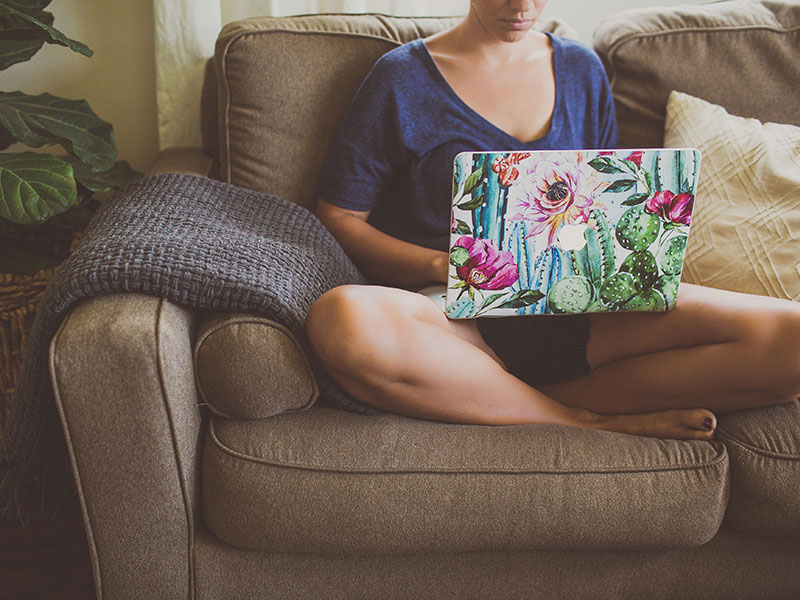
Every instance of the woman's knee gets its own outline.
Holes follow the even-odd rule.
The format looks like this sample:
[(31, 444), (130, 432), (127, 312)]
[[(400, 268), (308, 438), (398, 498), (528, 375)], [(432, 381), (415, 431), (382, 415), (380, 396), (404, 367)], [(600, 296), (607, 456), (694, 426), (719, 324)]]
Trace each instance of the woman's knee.
[(340, 366), (357, 347), (357, 339), (360, 334), (359, 317), (363, 312), (360, 307), (366, 303), (366, 294), (361, 291), (359, 286), (346, 285), (331, 289), (322, 295), (312, 306), (307, 314), (305, 326), (308, 337), (316, 356), (327, 366)]
[(750, 322), (747, 328), (750, 333), (751, 344), (747, 351), (751, 357), (754, 368), (762, 370), (768, 391), (778, 400), (788, 402), (800, 397), (800, 306), (787, 300), (785, 304), (759, 314), (751, 315)]
[(414, 315), (408, 308), (409, 299), (402, 295), (408, 292), (373, 286), (348, 285), (335, 288), (324, 293), (310, 309), (306, 321), (306, 330), (315, 353), (324, 365), (350, 374), (383, 372), (399, 362), (401, 332), (404, 328), (403, 322)]

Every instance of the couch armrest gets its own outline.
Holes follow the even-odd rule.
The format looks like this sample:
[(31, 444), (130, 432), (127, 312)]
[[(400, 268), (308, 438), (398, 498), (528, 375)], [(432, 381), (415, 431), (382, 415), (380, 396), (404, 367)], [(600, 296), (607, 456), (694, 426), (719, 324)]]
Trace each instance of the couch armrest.
[(133, 294), (112, 294), (84, 300), (77, 305), (63, 323), (50, 346), (51, 377), (80, 499), (91, 553), (98, 598), (191, 598), (194, 516), (197, 512), (196, 465), (200, 441), (201, 420), (192, 367), (191, 346), (194, 313), (160, 298)]
[(171, 173), (175, 172), (215, 178), (215, 173), (218, 169), (217, 161), (202, 148), (198, 147), (172, 147), (161, 151), (156, 157), (147, 174), (152, 175), (163, 173)]

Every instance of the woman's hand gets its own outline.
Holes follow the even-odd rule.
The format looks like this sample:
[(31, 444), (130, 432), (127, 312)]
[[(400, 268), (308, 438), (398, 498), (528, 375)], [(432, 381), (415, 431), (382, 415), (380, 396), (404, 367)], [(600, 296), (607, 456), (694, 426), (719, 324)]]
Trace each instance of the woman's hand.
[(317, 202), (316, 215), (330, 231), (359, 269), (373, 282), (411, 288), (433, 283), (447, 283), (448, 257), (446, 252), (434, 250), (403, 241), (381, 232), (367, 222), (371, 211), (353, 211), (331, 204), (320, 198)]

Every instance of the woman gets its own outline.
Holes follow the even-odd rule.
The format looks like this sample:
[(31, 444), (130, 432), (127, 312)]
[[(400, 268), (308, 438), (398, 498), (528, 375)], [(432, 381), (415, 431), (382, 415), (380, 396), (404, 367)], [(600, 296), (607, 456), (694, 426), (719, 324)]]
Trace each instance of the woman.
[(405, 289), (446, 281), (452, 159), (458, 151), (479, 150), (613, 148), (618, 140), (610, 89), (597, 56), (581, 45), (532, 30), (547, 0), (472, 0), (466, 18), (453, 28), (396, 49), (382, 58), (365, 80), (342, 123), (322, 179), (317, 214), (362, 271), (381, 286), (342, 286), (323, 295), (309, 312), (306, 329), (317, 356), (336, 381), (355, 398), (386, 411), (442, 421), (483, 424), (544, 423), (586, 427), (664, 438), (711, 439), (716, 432), (715, 413), (790, 402), (800, 396), (800, 305), (791, 302), (681, 284), (677, 307), (669, 313), (633, 313), (450, 321), (429, 298)]

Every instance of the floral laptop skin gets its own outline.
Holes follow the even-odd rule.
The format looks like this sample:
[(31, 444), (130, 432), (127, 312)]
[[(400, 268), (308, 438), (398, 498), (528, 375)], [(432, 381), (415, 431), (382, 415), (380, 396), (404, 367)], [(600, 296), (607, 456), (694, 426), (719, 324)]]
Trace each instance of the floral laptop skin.
[(455, 157), (448, 283), (444, 305), (447, 316), (458, 319), (490, 316), (547, 315), (618, 311), (668, 311), (675, 306), (694, 202), (701, 155), (695, 148), (597, 151), (464, 152)]

